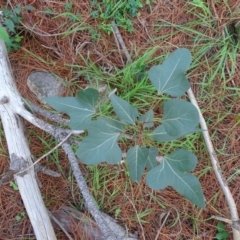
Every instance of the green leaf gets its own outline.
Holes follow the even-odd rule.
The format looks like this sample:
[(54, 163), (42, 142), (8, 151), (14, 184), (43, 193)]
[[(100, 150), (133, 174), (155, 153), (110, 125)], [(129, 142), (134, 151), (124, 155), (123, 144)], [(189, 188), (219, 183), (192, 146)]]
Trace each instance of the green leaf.
[(65, 11), (70, 12), (72, 8), (72, 5), (74, 5), (70, 2), (69, 2), (64, 5)]
[(12, 49), (17, 50), (20, 48), (20, 44), (18, 43), (14, 43), (14, 41), (13, 43), (14, 39), (10, 38), (10, 42), (8, 43), (6, 43), (6, 45), (8, 52), (12, 51)]
[(30, 5), (27, 5), (23, 7), (26, 8), (24, 9), (31, 11), (36, 10), (36, 8)]
[(195, 107), (195, 106), (188, 102), (184, 100), (180, 99), (170, 99), (164, 103), (163, 110), (163, 118), (162, 120), (164, 128), (167, 134), (174, 137), (178, 137), (183, 136), (189, 133), (194, 131), (196, 127), (199, 123), (199, 115), (198, 111)]
[(146, 180), (147, 184), (154, 190), (160, 190), (164, 189), (169, 186), (173, 187), (176, 191), (185, 197), (193, 203), (202, 208), (205, 208), (204, 197), (202, 191), (201, 186), (197, 178), (191, 174), (186, 172), (192, 171), (195, 167), (197, 162), (196, 156), (192, 153), (184, 149), (179, 149), (174, 151), (170, 156), (164, 157), (162, 163), (148, 172)]
[(91, 108), (94, 109), (99, 96), (99, 94), (97, 90), (92, 88), (88, 88), (88, 89), (83, 90), (77, 93), (77, 99), (83, 103), (87, 108)]
[(86, 164), (97, 164), (105, 161), (111, 164), (115, 164), (121, 161), (122, 157), (122, 152), (117, 143), (119, 137), (124, 128), (123, 124), (116, 121), (101, 117), (96, 120), (93, 120), (90, 124), (88, 130), (88, 137), (84, 138), (79, 147), (76, 154), (81, 161)]
[(227, 232), (221, 232), (216, 234), (215, 238), (218, 240), (227, 240), (229, 235), (230, 234), (226, 231)]
[(9, 30), (13, 32), (15, 32), (15, 26), (14, 22), (10, 19), (5, 19), (4, 23)]
[(13, 10), (16, 15), (19, 15), (21, 12), (21, 5), (19, 4), (17, 4), (15, 8)]
[(219, 221), (217, 224), (217, 228), (218, 232), (226, 231), (225, 227), (223, 223), (224, 222)]
[(161, 125), (154, 129), (154, 130), (150, 135), (155, 141), (160, 142), (166, 142), (174, 140), (182, 136), (183, 135), (176, 136), (178, 135), (174, 136), (170, 136), (169, 133), (168, 135), (163, 125)]
[(149, 78), (154, 86), (155, 86), (159, 94), (166, 93), (172, 96), (178, 97), (182, 95), (189, 89), (190, 85), (188, 80), (184, 74), (189, 68), (191, 61), (191, 54), (189, 50), (184, 48), (181, 48), (176, 50), (168, 56), (162, 65), (153, 66), (149, 71)]
[(15, 215), (15, 220), (18, 221), (19, 221), (23, 218), (21, 216), (17, 215), (16, 217)]
[(49, 105), (58, 111), (61, 112), (68, 114), (70, 117), (70, 121), (69, 125), (72, 129), (77, 130), (82, 130), (87, 129), (92, 117), (95, 113), (95, 106), (99, 95), (97, 90), (89, 88), (79, 92), (76, 97), (59, 97), (57, 96), (45, 98), (44, 99)]
[(14, 40), (16, 43), (20, 43), (22, 41), (23, 37), (23, 36), (16, 35), (14, 38)]
[(218, 232), (215, 237), (216, 239), (221, 240), (227, 240), (229, 235), (229, 234), (224, 225), (222, 222), (218, 222), (217, 227)]
[(148, 170), (150, 170), (155, 167), (157, 166), (157, 162), (156, 158), (158, 154), (158, 149), (155, 147), (151, 147), (147, 150), (149, 151), (148, 154), (147, 160), (146, 162), (146, 166)]
[(197, 132), (202, 131), (201, 129), (195, 129), (191, 131), (187, 132), (183, 135), (181, 134), (174, 136), (169, 135), (166, 131), (163, 125), (161, 125), (154, 129), (154, 130), (150, 135), (154, 140), (161, 143), (164, 142), (172, 141), (180, 138), (189, 134)]
[(114, 111), (118, 117), (120, 121), (124, 123), (132, 124), (134, 125), (136, 121), (137, 115), (138, 117), (138, 112), (136, 108), (135, 108), (126, 101), (118, 97), (114, 94), (112, 95), (111, 95), (110, 99), (114, 109)]
[(10, 181), (9, 185), (11, 185), (9, 186), (13, 188), (13, 190), (18, 191), (19, 189), (15, 182), (11, 181)]
[(50, 15), (55, 13), (54, 12), (52, 9), (48, 8), (46, 9), (42, 12), (46, 15)]
[(140, 115), (139, 121), (143, 123), (144, 123), (144, 127), (146, 128), (150, 128), (154, 126), (153, 121), (154, 114), (153, 110), (150, 110), (144, 114), (141, 116)]
[(0, 27), (0, 39), (1, 39), (6, 43), (10, 41), (9, 35), (5, 28), (1, 26)]
[(21, 17), (17, 15), (13, 15), (12, 17), (11, 15), (11, 19), (14, 23), (16, 27), (16, 24), (19, 24), (20, 22)]
[(149, 153), (149, 151), (146, 147), (142, 147), (137, 145), (137, 146), (130, 148), (127, 152), (126, 161), (128, 165), (130, 176), (131, 180), (134, 181), (139, 182), (145, 168)]

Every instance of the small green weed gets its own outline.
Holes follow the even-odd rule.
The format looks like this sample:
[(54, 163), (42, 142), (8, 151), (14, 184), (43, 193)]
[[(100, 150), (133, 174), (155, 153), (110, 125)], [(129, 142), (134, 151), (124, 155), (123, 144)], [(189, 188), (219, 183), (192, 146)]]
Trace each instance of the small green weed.
[(10, 181), (9, 185), (11, 185), (9, 186), (13, 188), (13, 190), (18, 191), (19, 189), (17, 185), (15, 185), (17, 184), (12, 181)]
[(229, 234), (224, 225), (222, 222), (218, 222), (217, 225), (217, 232), (218, 232), (215, 237), (217, 240), (227, 240), (229, 235)]
[(1, 39), (5, 42), (8, 52), (10, 52), (13, 50), (17, 50), (20, 48), (20, 44), (23, 37), (21, 36), (20, 36), (19, 32), (21, 32), (20, 22), (21, 20), (21, 14), (22, 8), (23, 8), (30, 11), (35, 9), (35, 8), (29, 5), (23, 6), (23, 7), (19, 4), (17, 4), (15, 8), (11, 10), (4, 8), (1, 13), (2, 20), (1, 24), (4, 26), (0, 26), (0, 39)]
[[(129, 32), (133, 32), (134, 31), (133, 24), (131, 18), (132, 17), (136, 17), (138, 13), (138, 12), (142, 7), (143, 5), (141, 0), (129, 0), (125, 1), (113, 0), (104, 0), (100, 2), (96, 0), (91, 0), (93, 1), (90, 1), (92, 7), (91, 14), (92, 17), (97, 19), (98, 18), (102, 20), (102, 22), (100, 26), (100, 28), (109, 34), (112, 32), (111, 21), (114, 20), (118, 26), (119, 26), (125, 29)], [(149, 3), (150, 5), (150, 0)]]
[[(68, 25), (68, 29), (63, 32), (58, 33), (58, 35), (62, 35), (65, 37), (67, 37), (72, 34), (77, 32), (86, 31), (90, 34), (91, 38), (93, 41), (98, 39), (100, 38), (100, 34), (98, 33), (96, 29), (95, 29), (91, 26), (83, 21), (82, 17), (80, 13), (76, 13), (73, 8), (74, 6), (72, 2), (69, 2), (64, 5), (64, 12), (59, 14), (59, 13), (54, 12), (53, 10), (48, 8), (43, 11), (45, 15), (50, 16), (54, 16), (54, 18), (62, 18), (62, 17), (66, 19), (65, 23), (61, 26), (64, 27), (67, 23)], [(69, 26), (69, 21), (73, 23)]]
[(16, 221), (19, 221), (23, 219), (26, 215), (27, 214), (23, 211), (21, 212), (17, 215), (15, 217)]

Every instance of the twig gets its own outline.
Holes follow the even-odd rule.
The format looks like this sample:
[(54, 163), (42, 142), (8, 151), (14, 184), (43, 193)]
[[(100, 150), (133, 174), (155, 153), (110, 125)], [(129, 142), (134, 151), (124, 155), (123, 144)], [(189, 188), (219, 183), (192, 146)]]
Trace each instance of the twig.
[(0, 187), (11, 180), (12, 178), (13, 180), (13, 177), (16, 172), (12, 170), (9, 170), (2, 178), (0, 181)]
[(239, 220), (237, 221), (233, 221), (229, 219), (224, 218), (219, 216), (213, 216), (211, 217), (217, 220), (222, 221), (231, 225), (231, 227), (239, 231), (240, 231), (240, 227)]
[[(114, 219), (108, 215), (103, 212), (101, 212), (102, 216), (108, 225), (111, 230), (115, 232), (114, 233), (118, 236), (126, 236), (126, 231), (123, 227), (118, 224), (117, 223), (116, 219)], [(139, 239), (133, 234), (129, 233), (130, 238), (125, 237), (124, 240), (134, 240)]]
[[(49, 175), (53, 177), (60, 177), (61, 175), (57, 172), (49, 169), (44, 166), (40, 165), (41, 164), (36, 164), (35, 167), (35, 171), (45, 173), (43, 174)], [(17, 174), (18, 174), (18, 172), (10, 169), (11, 170), (8, 170), (6, 174), (1, 178), (3, 179), (0, 179), (0, 187), (4, 184), (8, 182), (12, 179), (13, 179), (14, 175)], [(24, 171), (27, 169), (22, 170)]]
[(229, 219), (218, 216), (213, 216), (211, 217), (215, 219), (229, 224), (232, 225), (233, 222)]
[(69, 240), (73, 240), (73, 239), (63, 226), (59, 220), (58, 222), (58, 220), (49, 210), (48, 213), (50, 217), (62, 230), (68, 238)]
[(121, 51), (118, 39), (114, 30), (113, 26), (112, 26), (114, 38), (115, 38), (115, 41), (117, 45), (118, 50), (120, 54), (119, 53), (121, 61), (124, 67), (125, 64), (124, 61), (122, 57)]
[[(219, 162), (212, 143), (205, 120), (201, 112), (195, 97), (191, 88), (187, 91), (190, 100), (192, 104), (196, 107), (199, 113), (200, 123), (202, 131), (203, 129), (203, 134), (204, 138), (210, 157), (213, 168), (214, 171), (220, 185), (227, 201), (230, 212), (232, 222), (237, 222), (239, 219), (237, 208), (233, 197), (227, 185), (227, 182), (222, 173)], [(237, 229), (232, 227), (234, 240), (239, 240), (240, 238), (240, 233)]]
[(117, 92), (117, 91), (116, 87), (111, 93), (110, 92), (108, 96), (110, 99), (111, 96)]
[(139, 224), (142, 231), (142, 236), (144, 240), (146, 240), (144, 233), (144, 230), (140, 220), (139, 215), (135, 206), (130, 198), (125, 194), (123, 195), (129, 200), (133, 207), (135, 211)]
[(23, 118), (31, 123), (35, 126), (39, 128), (45, 132), (46, 132), (52, 135), (53, 132), (58, 133), (56, 132), (63, 134), (80, 134), (85, 132), (82, 130), (71, 130), (65, 129), (58, 127), (56, 127), (38, 118), (28, 111), (24, 109), (20, 108), (22, 109), (17, 109), (17, 114), (19, 114)]
[(125, 236), (125, 232), (122, 232), (122, 235), (120, 235), (121, 231), (119, 231), (119, 227), (116, 223), (112, 223), (109, 227), (109, 218), (107, 218), (105, 214), (104, 214), (98, 209), (92, 196), (89, 191), (88, 187), (82, 174), (80, 169), (75, 155), (69, 143), (65, 141), (62, 145), (62, 147), (68, 157), (69, 160), (73, 171), (74, 176), (77, 182), (79, 188), (85, 200), (87, 209), (93, 217), (101, 230), (106, 240), (133, 240), (137, 238), (127, 237)]
[(73, 132), (70, 132), (66, 137), (53, 148), (45, 154), (36, 160), (33, 164), (22, 170), (15, 174), (20, 174), (24, 172), (32, 167), (42, 160), (44, 158), (50, 154), (54, 151), (60, 146), (71, 136)]
[(114, 33), (114, 35), (117, 39), (118, 42), (123, 50), (124, 53), (127, 59), (127, 63), (128, 63), (132, 62), (131, 57), (122, 38), (122, 37), (116, 24), (115, 21), (112, 21), (111, 24), (112, 24), (112, 28)]
[(65, 142), (62, 145), (62, 147), (68, 157), (69, 161), (70, 161), (71, 167), (79, 188), (84, 198), (88, 210), (94, 218), (96, 222), (101, 230), (106, 240), (115, 240), (118, 238), (114, 237), (114, 233), (110, 231), (101, 215), (101, 213), (98, 209), (93, 198), (90, 193), (88, 187), (80, 170), (78, 164), (77, 160), (73, 151), (69, 143)]
[(144, 29), (148, 37), (151, 41), (153, 41), (152, 37), (150, 35), (146, 26), (146, 20), (145, 19), (141, 20), (139, 16), (137, 14), (137, 18), (140, 23)]
[(161, 232), (163, 226), (165, 225), (166, 221), (167, 220), (170, 213), (170, 212), (169, 210), (164, 218), (164, 220), (159, 229), (155, 238), (155, 240), (158, 240), (158, 238)]
[(53, 121), (61, 124), (65, 124), (65, 125), (69, 124), (69, 120), (61, 117), (59, 114), (52, 113), (33, 104), (28, 102), (25, 99), (25, 105), (29, 110), (33, 112), (49, 119)]
[(53, 170), (49, 169), (46, 167), (40, 164), (36, 164), (34, 169), (35, 169), (36, 172), (41, 172), (47, 175), (54, 177), (60, 177), (61, 175), (61, 174)]

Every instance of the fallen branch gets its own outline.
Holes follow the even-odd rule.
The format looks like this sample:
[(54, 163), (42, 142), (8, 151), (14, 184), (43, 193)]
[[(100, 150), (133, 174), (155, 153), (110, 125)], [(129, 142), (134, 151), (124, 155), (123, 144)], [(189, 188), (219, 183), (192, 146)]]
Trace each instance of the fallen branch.
[[(20, 95), (16, 87), (13, 76), (8, 58), (7, 51), (4, 42), (0, 39), (0, 115), (6, 138), (10, 157), (10, 171), (16, 172), (20, 171), (33, 163), (33, 158), (28, 145), (24, 132), (24, 128), (21, 117), (16, 113), (24, 109), (24, 107)], [(37, 182), (34, 170), (34, 168), (27, 170), (26, 173), (18, 175), (14, 174), (15, 181), (17, 184), (25, 207), (33, 227), (33, 229), (37, 239), (42, 240), (54, 240), (56, 238), (50, 219), (42, 198)]]
[(29, 102), (28, 103), (25, 99), (25, 105), (27, 109), (33, 113), (34, 113), (49, 119), (50, 120), (60, 124), (65, 124), (66, 126), (69, 122), (69, 120), (62, 117), (61, 116), (60, 114), (52, 113), (33, 104)]
[[(223, 176), (221, 168), (216, 154), (211, 140), (207, 126), (207, 125), (199, 107), (195, 97), (191, 88), (187, 91), (190, 100), (192, 104), (196, 107), (199, 113), (201, 129), (203, 130), (203, 135), (206, 145), (210, 157), (214, 172), (221, 187), (227, 201), (230, 212), (231, 217), (231, 221), (235, 223), (235, 227), (232, 227), (233, 235), (233, 239), (235, 240), (239, 240), (240, 238), (240, 232), (236, 229), (240, 229), (238, 212), (237, 209), (236, 204), (228, 186), (225, 177)], [(236, 223), (238, 223), (238, 227), (236, 227)]]
[[(108, 221), (109, 218), (106, 218), (106, 215), (99, 211), (92, 196), (89, 191), (87, 185), (79, 167), (78, 162), (70, 144), (66, 141), (69, 136), (68, 132), (70, 131), (52, 125), (36, 117), (32, 114), (24, 109), (23, 109), (17, 113), (31, 123), (37, 127), (48, 133), (57, 139), (59, 143), (57, 146), (61, 145), (63, 149), (67, 155), (71, 165), (73, 172), (75, 178), (86, 203), (87, 209), (91, 214), (95, 220), (103, 234), (106, 240), (126, 240), (137, 239), (130, 237), (131, 238), (126, 237), (126, 232), (123, 228), (121, 232), (115, 229), (121, 229), (121, 227), (117, 224), (112, 221)], [(85, 131), (78, 131), (83, 133)], [(27, 169), (23, 169), (24, 172)]]
[(131, 57), (126, 47), (125, 43), (122, 38), (121, 33), (120, 33), (118, 28), (115, 22), (116, 21), (112, 21), (111, 25), (112, 24), (113, 33), (116, 41), (117, 46), (119, 46), (120, 45), (127, 59), (127, 63), (133, 62), (132, 61)]
[[(106, 240), (124, 240), (137, 239), (135, 238), (128, 238), (124, 229), (121, 235), (116, 229), (121, 227), (113, 221), (111, 221), (103, 214), (99, 211), (92, 196), (89, 192), (87, 185), (81, 173), (74, 153), (69, 143), (65, 142), (68, 137), (68, 134), (77, 133), (71, 130), (66, 130), (59, 127), (56, 127), (37, 118), (31, 113), (25, 109), (25, 106), (15, 84), (4, 42), (0, 40), (0, 114), (8, 146), (10, 158), (10, 173), (4, 181), (8, 180), (13, 175), (18, 186), (21, 196), (35, 233), (37, 240), (54, 240), (56, 237), (50, 220), (48, 212), (43, 202), (36, 178), (33, 166), (39, 162), (39, 160), (34, 163), (34, 158), (31, 154), (25, 135), (21, 117), (22, 117), (37, 127), (50, 134), (56, 138), (61, 143), (57, 146), (61, 145), (69, 157), (75, 177), (86, 202), (87, 207), (90, 212), (99, 226)], [(84, 132), (78, 130), (78, 134)], [(51, 120), (53, 120), (52, 116), (50, 113)]]

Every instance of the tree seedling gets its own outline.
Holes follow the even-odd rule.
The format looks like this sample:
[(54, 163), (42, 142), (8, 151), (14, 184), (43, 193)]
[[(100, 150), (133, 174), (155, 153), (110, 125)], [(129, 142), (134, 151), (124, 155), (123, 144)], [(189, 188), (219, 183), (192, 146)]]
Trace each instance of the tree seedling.
[[(153, 66), (149, 71), (148, 75), (151, 82), (157, 90), (157, 95), (167, 94), (172, 97), (163, 103), (163, 113), (162, 118), (154, 118), (154, 109), (150, 109), (141, 115), (138, 110), (128, 102), (111, 92), (109, 96), (115, 115), (110, 118), (105, 116), (99, 116), (98, 110), (99, 104), (97, 103), (99, 95), (96, 89), (89, 88), (82, 91), (78, 92), (76, 97), (50, 97), (45, 99), (46, 102), (58, 111), (68, 114), (70, 118), (69, 127), (75, 130), (87, 130), (88, 134), (81, 142), (76, 152), (76, 154), (81, 161), (86, 164), (98, 164), (105, 161), (110, 164), (117, 164), (122, 160), (123, 152), (118, 143), (129, 141), (129, 148), (126, 154), (126, 160), (131, 180), (139, 183), (146, 169), (146, 182), (153, 190), (162, 190), (169, 186), (173, 188), (179, 193), (199, 207), (204, 208), (205, 204), (201, 186), (198, 180), (194, 175), (190, 173), (195, 167), (197, 163), (197, 158), (193, 153), (185, 149), (181, 148), (160, 158), (158, 150), (158, 145), (162, 143), (175, 140), (194, 132), (199, 131), (197, 127), (199, 123), (199, 114), (197, 109), (189, 102), (180, 98), (189, 89), (190, 85), (184, 73), (189, 69), (191, 61), (191, 54), (188, 49), (181, 48), (176, 50), (169, 55), (161, 65)], [(126, 133), (133, 133), (131, 139), (126, 139)], [(149, 145), (149, 139), (152, 139), (153, 144)]]
[(20, 221), (21, 220), (25, 217), (26, 213), (23, 211), (21, 212), (17, 215), (15, 217), (16, 221)]

